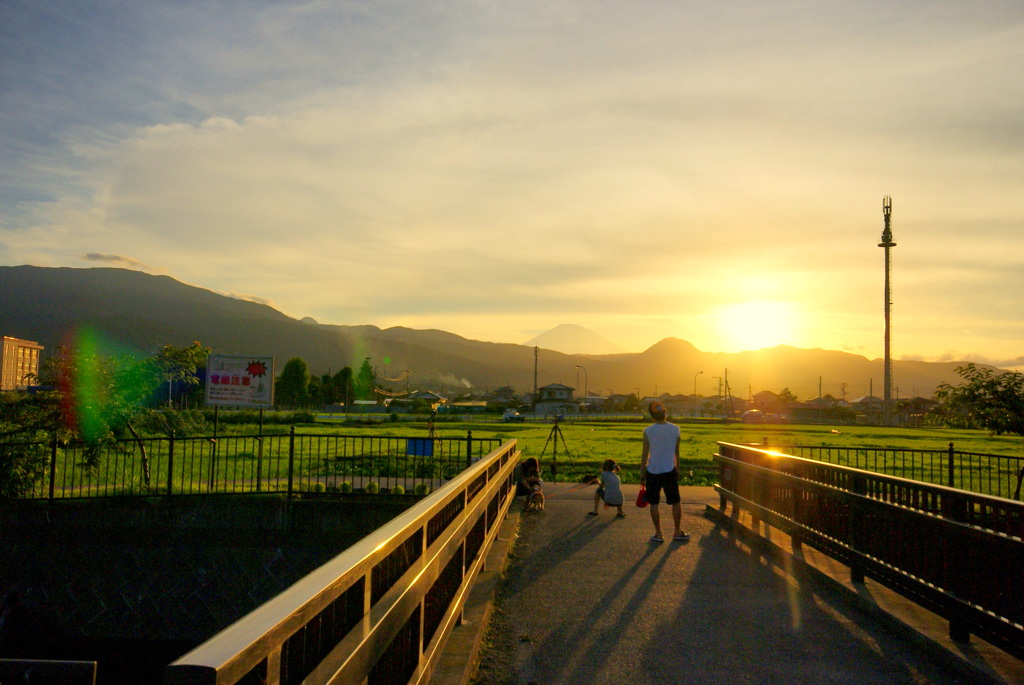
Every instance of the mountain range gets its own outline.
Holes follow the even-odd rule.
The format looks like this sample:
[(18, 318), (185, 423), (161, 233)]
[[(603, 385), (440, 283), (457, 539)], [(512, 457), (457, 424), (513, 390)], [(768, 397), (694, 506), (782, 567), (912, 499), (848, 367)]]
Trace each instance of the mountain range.
[[(667, 338), (640, 353), (596, 354), (565, 354), (541, 346), (477, 341), (439, 330), (418, 330), (402, 327), (383, 329), (370, 325), (333, 325), (291, 318), (269, 306), (228, 297), (163, 276), (115, 268), (52, 268), (17, 266), (0, 268), (0, 334), (40, 342), (49, 352), (59, 345), (74, 346), (78, 333), (91, 328), (109, 351), (126, 350), (148, 355), (167, 343), (182, 348), (196, 340), (222, 354), (274, 355), (278, 373), (288, 359), (301, 356), (314, 374), (333, 373), (347, 365), (356, 370), (367, 357), (383, 374), (394, 377), (409, 370), (408, 388), (412, 390), (432, 390), (450, 397), (463, 392), (509, 386), (522, 393), (555, 382), (601, 394), (637, 392), (641, 397), (664, 393), (714, 395), (727, 387), (732, 395), (742, 397), (764, 390), (777, 392), (787, 387), (803, 401), (825, 393), (849, 399), (868, 394), (882, 395), (883, 361), (838, 351), (783, 346), (739, 353), (704, 352), (681, 339)], [(930, 396), (940, 383), (959, 383), (958, 362), (893, 361), (893, 374), (897, 397)]]

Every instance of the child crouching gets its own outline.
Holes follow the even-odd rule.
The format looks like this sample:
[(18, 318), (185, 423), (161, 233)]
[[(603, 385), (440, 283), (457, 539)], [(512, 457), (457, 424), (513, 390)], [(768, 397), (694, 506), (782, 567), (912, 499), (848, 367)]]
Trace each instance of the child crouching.
[(588, 514), (596, 517), (601, 500), (609, 507), (614, 506), (618, 508), (617, 517), (625, 517), (622, 506), (624, 502), (620, 479), (618, 475), (619, 466), (613, 459), (609, 459), (604, 462), (600, 476), (600, 484), (595, 494), (593, 511)]

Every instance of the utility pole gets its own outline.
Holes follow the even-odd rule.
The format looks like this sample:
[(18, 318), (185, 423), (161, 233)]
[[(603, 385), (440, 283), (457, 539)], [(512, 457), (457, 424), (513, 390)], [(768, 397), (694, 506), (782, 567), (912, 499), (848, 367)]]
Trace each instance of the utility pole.
[(892, 304), (891, 289), (891, 250), (896, 244), (893, 239), (891, 224), (892, 201), (890, 196), (884, 196), (883, 201), (883, 209), (884, 227), (879, 245), (885, 252), (885, 282), (884, 305), (885, 328), (884, 339), (884, 384), (883, 425), (887, 426), (891, 425), (892, 377), (891, 342), (891, 308)]
[(539, 347), (535, 346), (534, 353), (534, 372), (533, 395), (533, 404), (535, 405), (538, 399), (538, 367)]

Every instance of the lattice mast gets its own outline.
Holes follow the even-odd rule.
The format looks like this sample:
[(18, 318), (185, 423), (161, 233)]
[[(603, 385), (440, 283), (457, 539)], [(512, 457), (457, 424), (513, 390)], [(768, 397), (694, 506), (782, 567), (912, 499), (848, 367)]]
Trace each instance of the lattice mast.
[(896, 246), (893, 237), (891, 223), (892, 205), (891, 196), (884, 196), (883, 201), (883, 209), (884, 227), (879, 245), (885, 252), (885, 281), (884, 304), (885, 331), (884, 336), (884, 374), (883, 425), (891, 425), (892, 419), (892, 386), (891, 331), (891, 310), (892, 306), (891, 285), (891, 248)]

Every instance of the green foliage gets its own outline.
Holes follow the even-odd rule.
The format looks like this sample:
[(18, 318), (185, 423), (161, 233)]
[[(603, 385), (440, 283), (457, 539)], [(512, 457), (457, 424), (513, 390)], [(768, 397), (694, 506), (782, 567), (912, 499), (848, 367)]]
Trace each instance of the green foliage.
[(151, 411), (140, 416), (136, 423), (138, 429), (149, 434), (170, 435), (181, 437), (204, 435), (211, 431), (211, 427), (208, 423), (203, 412), (198, 410), (191, 410), (179, 411), (170, 410), (166, 411)]
[(405, 495), (405, 488), (400, 485), (395, 485), (391, 490), (391, 494), (398, 495)]
[(379, 484), (375, 481), (371, 481), (366, 484), (365, 489), (366, 493), (375, 494), (379, 492), (380, 488)]
[(295, 357), (288, 360), (276, 381), (275, 391), (276, 397), (276, 405), (285, 407), (296, 408), (307, 406), (309, 397), (308, 392), (310, 376), (307, 364), (302, 358)]
[(44, 478), (49, 462), (49, 454), (45, 444), (39, 443), (15, 442), (16, 443), (0, 444), (0, 500), (19, 498), (31, 492)]
[[(212, 350), (195, 340), (190, 346), (179, 349), (169, 345), (163, 346), (154, 357), (153, 362), (162, 375), (164, 380), (172, 389), (174, 385), (184, 385), (188, 391), (182, 394), (186, 397), (191, 394), (198, 405), (199, 394), (202, 390), (197, 370), (205, 366), (206, 361)], [(168, 406), (172, 404), (170, 396), (168, 398)]]
[(1017, 372), (1003, 372), (988, 368), (979, 368), (973, 363), (957, 368), (957, 372), (965, 382), (957, 386), (942, 384), (936, 393), (937, 399), (946, 406), (949, 412), (946, 419), (955, 426), (959, 419), (966, 419), (968, 423), (986, 429), (997, 435), (1008, 433), (1024, 436), (1024, 374)]
[(375, 398), (376, 380), (376, 375), (374, 369), (368, 359), (364, 359), (357, 376), (354, 380), (354, 388), (356, 399), (365, 400), (371, 400)]
[(431, 490), (429, 484), (420, 482), (414, 486), (414, 494), (420, 496), (424, 496), (430, 493)]
[(341, 493), (351, 493), (353, 490), (353, 486), (351, 482), (346, 480), (341, 483), (339, 487)]

